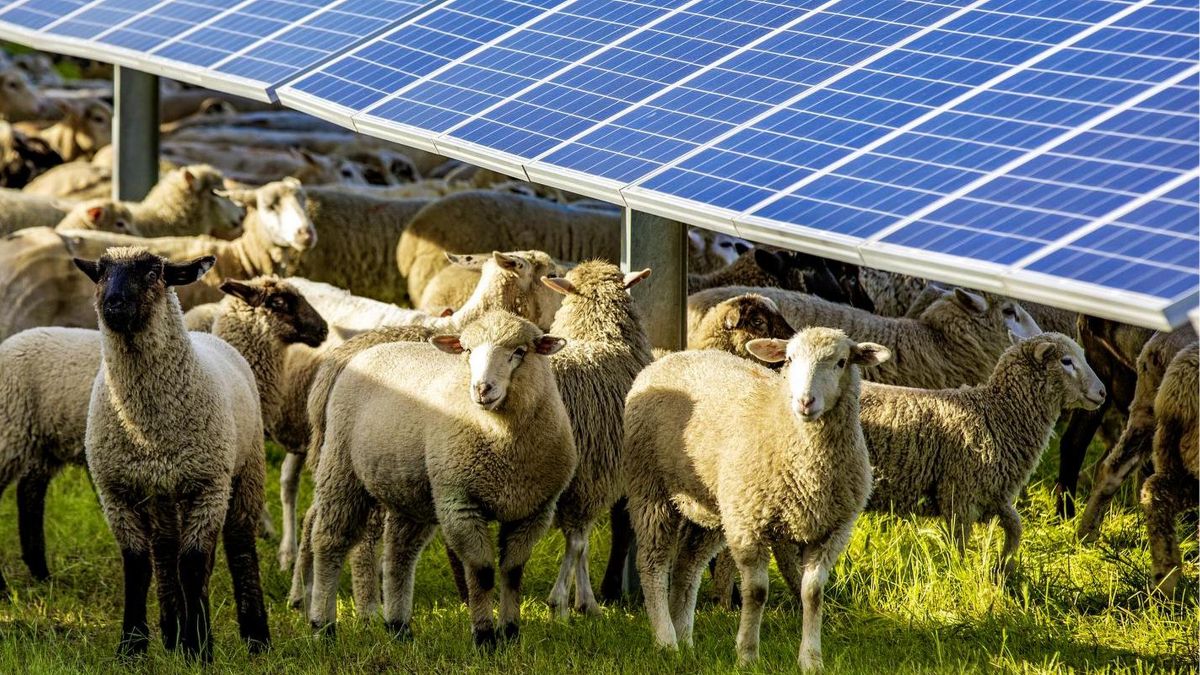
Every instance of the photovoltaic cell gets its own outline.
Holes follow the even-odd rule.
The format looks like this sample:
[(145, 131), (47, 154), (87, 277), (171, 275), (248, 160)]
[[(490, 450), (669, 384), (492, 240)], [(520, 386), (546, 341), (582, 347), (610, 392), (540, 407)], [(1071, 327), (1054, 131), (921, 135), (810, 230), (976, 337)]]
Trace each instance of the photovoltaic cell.
[(35, 31), (39, 30), (69, 14), (89, 4), (92, 0), (26, 0), (26, 2), (16, 3), (0, 12), (0, 22), (8, 23), (21, 28)]
[(157, 4), (123, 24), (112, 27), (94, 38), (99, 42), (140, 52), (148, 52), (185, 32), (210, 20), (236, 5), (241, 0), (200, 0), (190, 1), (176, 0)]
[(323, 6), (322, 0), (252, 0), (217, 18), (213, 21), (151, 52), (156, 56), (207, 68), (273, 34), (305, 18)]

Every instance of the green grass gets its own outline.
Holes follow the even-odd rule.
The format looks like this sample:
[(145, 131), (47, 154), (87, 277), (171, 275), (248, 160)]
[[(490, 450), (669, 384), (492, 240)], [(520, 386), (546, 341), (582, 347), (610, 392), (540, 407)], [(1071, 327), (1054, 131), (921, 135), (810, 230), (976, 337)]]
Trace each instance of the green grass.
[[(999, 584), (988, 574), (1003, 537), (997, 527), (977, 527), (967, 557), (958, 560), (938, 522), (864, 515), (827, 589), (824, 646), (826, 665), (831, 672), (888, 673), (892, 672), (1061, 671), (1164, 672), (1197, 671), (1196, 539), (1185, 539), (1186, 593), (1181, 601), (1167, 602), (1147, 594), (1149, 561), (1142, 518), (1128, 491), (1118, 499), (1098, 547), (1082, 547), (1073, 540), (1073, 524), (1055, 520), (1050, 486), (1056, 452), (1051, 450), (1020, 505), (1026, 528), (1019, 573)], [(456, 600), (440, 541), (430, 547), (419, 566), (412, 642), (394, 643), (379, 622), (355, 619), (344, 579), (338, 636), (331, 643), (312, 637), (305, 619), (284, 605), (290, 578), (275, 569), (275, 542), (262, 542), (260, 552), (274, 645), (270, 653), (250, 659), (237, 636), (228, 573), (219, 561), (212, 590), (216, 636), (216, 672), (539, 672), (723, 672), (733, 670), (737, 614), (704, 604), (698, 612), (695, 648), (674, 655), (655, 650), (640, 606), (605, 608), (602, 618), (553, 621), (544, 604), (562, 545), (556, 532), (539, 544), (528, 570), (521, 641), (491, 654), (478, 653), (470, 644), (467, 612)], [(146, 657), (126, 665), (113, 659), (121, 615), (121, 577), (118, 551), (106, 527), (85, 473), (72, 467), (53, 483), (47, 506), (48, 551), (54, 580), (35, 585), (19, 560), (14, 499), (7, 495), (0, 504), (0, 558), (14, 595), (0, 606), (0, 673), (136, 672), (165, 673), (197, 670), (155, 642)], [(794, 671), (801, 623), (796, 605), (774, 572), (758, 672)], [(606, 527), (595, 535), (592, 566), (597, 578), (606, 556)], [(277, 486), (279, 454), (272, 450), (269, 501), (278, 524)], [(306, 478), (301, 504), (306, 504), (311, 490)]]

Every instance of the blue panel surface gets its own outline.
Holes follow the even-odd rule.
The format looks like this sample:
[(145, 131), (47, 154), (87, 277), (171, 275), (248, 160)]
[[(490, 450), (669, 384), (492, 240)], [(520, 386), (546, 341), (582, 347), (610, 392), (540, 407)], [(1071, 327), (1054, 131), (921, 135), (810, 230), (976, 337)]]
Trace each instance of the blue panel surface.
[(212, 19), (235, 6), (239, 0), (174, 0), (157, 4), (137, 16), (98, 35), (95, 39), (102, 43), (142, 52), (148, 52), (168, 41)]
[(321, 0), (253, 0), (217, 17), (209, 23), (157, 49), (152, 53), (156, 56), (207, 68), (306, 17), (325, 5)]
[(91, 39), (117, 25), (123, 24), (157, 4), (154, 0), (99, 0), (70, 15), (65, 15), (57, 21), (43, 28), (45, 32), (55, 35), (84, 39)]
[(452, 0), (424, 13), (300, 79), (291, 85), (297, 91), (355, 110), (362, 110), (400, 89), (411, 84), (543, 14), (566, 0)]
[(89, 4), (92, 0), (26, 0), (26, 2), (10, 7), (0, 12), (0, 21), (31, 30), (41, 30), (52, 23)]

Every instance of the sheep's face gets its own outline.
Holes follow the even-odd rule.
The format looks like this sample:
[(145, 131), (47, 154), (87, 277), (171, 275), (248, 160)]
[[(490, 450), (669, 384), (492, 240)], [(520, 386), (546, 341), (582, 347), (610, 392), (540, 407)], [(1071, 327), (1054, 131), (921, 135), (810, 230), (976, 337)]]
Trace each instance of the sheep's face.
[(784, 361), (783, 371), (790, 398), (790, 410), (803, 423), (815, 422), (827, 411), (835, 407), (843, 394), (852, 385), (852, 366), (870, 366), (885, 362), (892, 355), (887, 348), (874, 343), (855, 343), (840, 330), (827, 328), (809, 328), (799, 332), (791, 340), (761, 339), (748, 342), (747, 349), (758, 358), (769, 363)]
[(229, 280), (222, 283), (220, 290), (241, 300), (265, 317), (273, 335), (277, 336), (284, 344), (300, 343), (314, 348), (320, 346), (328, 335), (328, 324), (295, 287), (274, 277), (266, 277), (245, 282)]
[(951, 290), (947, 290), (922, 313), (922, 318), (930, 318), (932, 323), (938, 322), (948, 309), (966, 316), (988, 334), (997, 335), (1002, 339), (1006, 332), (1010, 332), (1022, 338), (1027, 338), (1043, 333), (1030, 314), (1015, 301), (997, 296), (989, 297), (957, 288)]
[(0, 74), (0, 101), (3, 101), (3, 113), (8, 121), (20, 121), (37, 117), (41, 111), (42, 101), (32, 90), (25, 74), (19, 70), (10, 69)]
[(721, 233), (717, 233), (713, 235), (710, 246), (710, 250), (727, 265), (732, 264), (739, 256), (753, 248), (751, 244), (744, 240)]
[(744, 346), (752, 340), (770, 338), (786, 340), (795, 334), (795, 330), (785, 320), (774, 302), (768, 298), (754, 294), (748, 294), (726, 300), (718, 305), (714, 310), (720, 313), (721, 328), (731, 334), (733, 344), (738, 347), (740, 356), (749, 356)]
[(240, 235), (244, 213), (242, 206), (234, 202), (222, 188), (224, 180), (219, 172), (205, 165), (196, 165), (180, 169), (178, 176), (184, 182), (192, 198), (201, 204), (202, 219), (210, 235), (230, 240)]
[(483, 410), (494, 411), (501, 407), (507, 398), (511, 382), (526, 359), (555, 354), (565, 345), (565, 340), (551, 335), (544, 335), (532, 324), (506, 312), (491, 312), (465, 328), (461, 335), (441, 335), (430, 338), (430, 343), (444, 352), (463, 355), (467, 362), (470, 374), (469, 385), (469, 396), (472, 402)]
[(96, 283), (95, 302), (101, 325), (114, 333), (131, 335), (140, 332), (146, 328), (160, 303), (167, 294), (168, 287), (194, 283), (215, 264), (215, 256), (205, 256), (186, 263), (172, 263), (141, 248), (111, 248), (96, 261), (75, 258), (73, 263)]
[(293, 178), (286, 178), (281, 181), (263, 186), (256, 191), (256, 203), (259, 221), (274, 244), (299, 251), (306, 251), (317, 244), (317, 231), (306, 211), (306, 198), (299, 181)]
[(546, 330), (553, 322), (554, 316), (561, 305), (562, 297), (538, 281), (545, 276), (558, 276), (561, 272), (557, 263), (546, 253), (538, 251), (494, 252), (490, 256), (476, 255), (449, 256), (454, 264), (465, 267), (478, 267), (483, 269), (479, 285), (503, 290), (508, 308)]
[(1008, 299), (998, 299), (996, 303), (998, 312), (1003, 321), (1005, 327), (1009, 332), (1022, 338), (1030, 338), (1043, 332), (1032, 316), (1018, 302)]
[(1048, 378), (1062, 393), (1065, 408), (1081, 408), (1094, 411), (1104, 403), (1107, 393), (1103, 384), (1086, 360), (1083, 349), (1073, 340), (1064, 335), (1050, 332), (1022, 340), (1017, 334), (1009, 334), (1017, 348), (1031, 357), (1038, 367), (1045, 369)]
[(111, 144), (112, 116), (112, 110), (105, 102), (95, 101), (88, 104), (84, 109), (82, 117), (83, 126), (90, 141), (90, 149), (96, 149)]

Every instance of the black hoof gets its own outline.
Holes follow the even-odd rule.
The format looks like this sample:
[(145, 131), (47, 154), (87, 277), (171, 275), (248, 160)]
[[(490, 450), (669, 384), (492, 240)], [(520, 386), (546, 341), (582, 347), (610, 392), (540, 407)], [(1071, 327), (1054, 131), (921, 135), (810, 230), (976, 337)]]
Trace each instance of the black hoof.
[(247, 644), (248, 652), (252, 655), (262, 654), (270, 650), (270, 639), (267, 635), (263, 637), (253, 638), (247, 638)]
[(516, 641), (519, 637), (519, 625), (516, 623), (508, 623), (503, 626), (503, 638), (507, 641)]
[(483, 630), (477, 629), (473, 630), (473, 638), (475, 646), (488, 651), (493, 650), (497, 644), (497, 639), (495, 631), (491, 627)]
[(392, 638), (398, 641), (409, 641), (414, 637), (410, 625), (404, 621), (385, 621), (385, 628)]

